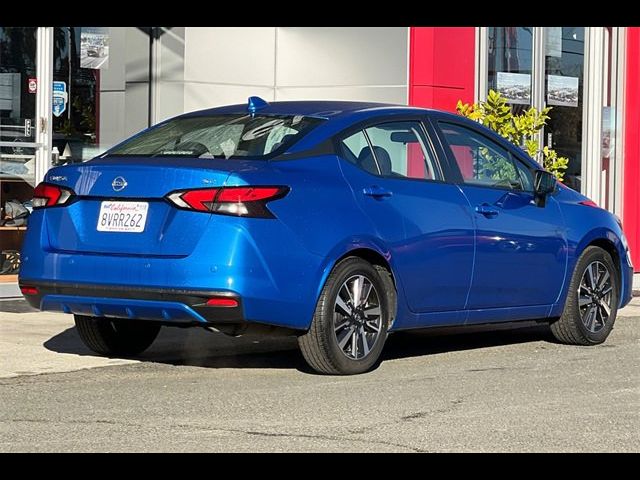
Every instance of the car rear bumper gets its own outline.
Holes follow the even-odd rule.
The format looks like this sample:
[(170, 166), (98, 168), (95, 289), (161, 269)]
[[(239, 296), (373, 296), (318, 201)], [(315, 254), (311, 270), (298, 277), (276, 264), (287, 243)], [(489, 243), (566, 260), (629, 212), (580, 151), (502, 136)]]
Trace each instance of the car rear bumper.
[[(37, 293), (24, 295), (30, 306), (43, 310), (101, 317), (128, 318), (182, 324), (240, 324), (246, 322), (241, 296), (229, 291), (146, 288), (126, 288), (102, 285), (55, 282), (31, 281), (27, 279), (20, 279), (20, 287), (31, 287), (37, 289)], [(208, 299), (221, 297), (235, 300), (237, 306), (207, 306)]]

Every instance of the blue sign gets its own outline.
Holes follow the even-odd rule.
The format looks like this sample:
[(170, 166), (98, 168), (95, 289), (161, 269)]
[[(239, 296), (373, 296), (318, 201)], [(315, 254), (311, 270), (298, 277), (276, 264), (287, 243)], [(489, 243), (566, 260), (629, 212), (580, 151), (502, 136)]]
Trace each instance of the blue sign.
[(53, 84), (52, 110), (53, 114), (57, 117), (61, 116), (66, 110), (68, 98), (68, 95), (66, 89), (66, 82), (62, 81), (54, 81)]

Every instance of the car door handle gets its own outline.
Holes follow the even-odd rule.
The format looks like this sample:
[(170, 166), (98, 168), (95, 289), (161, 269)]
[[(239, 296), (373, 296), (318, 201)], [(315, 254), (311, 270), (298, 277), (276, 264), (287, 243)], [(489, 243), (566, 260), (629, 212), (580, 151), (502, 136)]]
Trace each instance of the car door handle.
[(368, 196), (376, 198), (384, 198), (392, 196), (392, 192), (382, 187), (375, 185), (363, 188), (363, 193)]
[(500, 213), (497, 209), (486, 203), (482, 203), (484, 204), (477, 205), (475, 209), (476, 212), (488, 218), (492, 218), (497, 216)]

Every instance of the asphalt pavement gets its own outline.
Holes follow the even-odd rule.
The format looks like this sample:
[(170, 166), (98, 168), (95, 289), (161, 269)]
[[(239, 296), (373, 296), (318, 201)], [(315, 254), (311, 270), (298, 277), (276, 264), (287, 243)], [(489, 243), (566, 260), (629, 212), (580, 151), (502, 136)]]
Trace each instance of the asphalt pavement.
[(100, 451), (335, 452), (433, 452), (466, 451), (528, 452), (533, 451), (640, 452), (640, 298), (620, 313), (614, 330), (605, 344), (591, 348), (556, 344), (545, 325), (469, 332), (441, 331), (391, 335), (379, 367), (363, 376), (341, 377), (316, 375), (307, 368), (292, 338), (231, 337), (196, 329), (164, 328), (155, 344), (137, 360), (110, 359), (93, 355), (82, 345), (69, 315), (34, 312), (23, 302), (0, 302), (0, 452)]

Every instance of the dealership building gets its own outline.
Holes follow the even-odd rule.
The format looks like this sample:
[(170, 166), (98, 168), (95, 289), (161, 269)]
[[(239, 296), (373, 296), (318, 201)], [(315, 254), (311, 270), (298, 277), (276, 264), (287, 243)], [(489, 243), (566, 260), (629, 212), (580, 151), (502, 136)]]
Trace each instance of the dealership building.
[(259, 96), (268, 101), (311, 99), (357, 100), (405, 104), (454, 111), (458, 100), (469, 103), (485, 99), (490, 88), (505, 94), (516, 112), (531, 106), (553, 106), (541, 140), (570, 160), (564, 182), (622, 218), (636, 271), (640, 271), (640, 27), (142, 27), (0, 27), (0, 205), (3, 209), (0, 225), (0, 296), (18, 295), (16, 279), (20, 245), (27, 225), (6, 202), (28, 201), (35, 186), (54, 163), (86, 161), (132, 134), (169, 117), (194, 110), (247, 101), (248, 96)]

